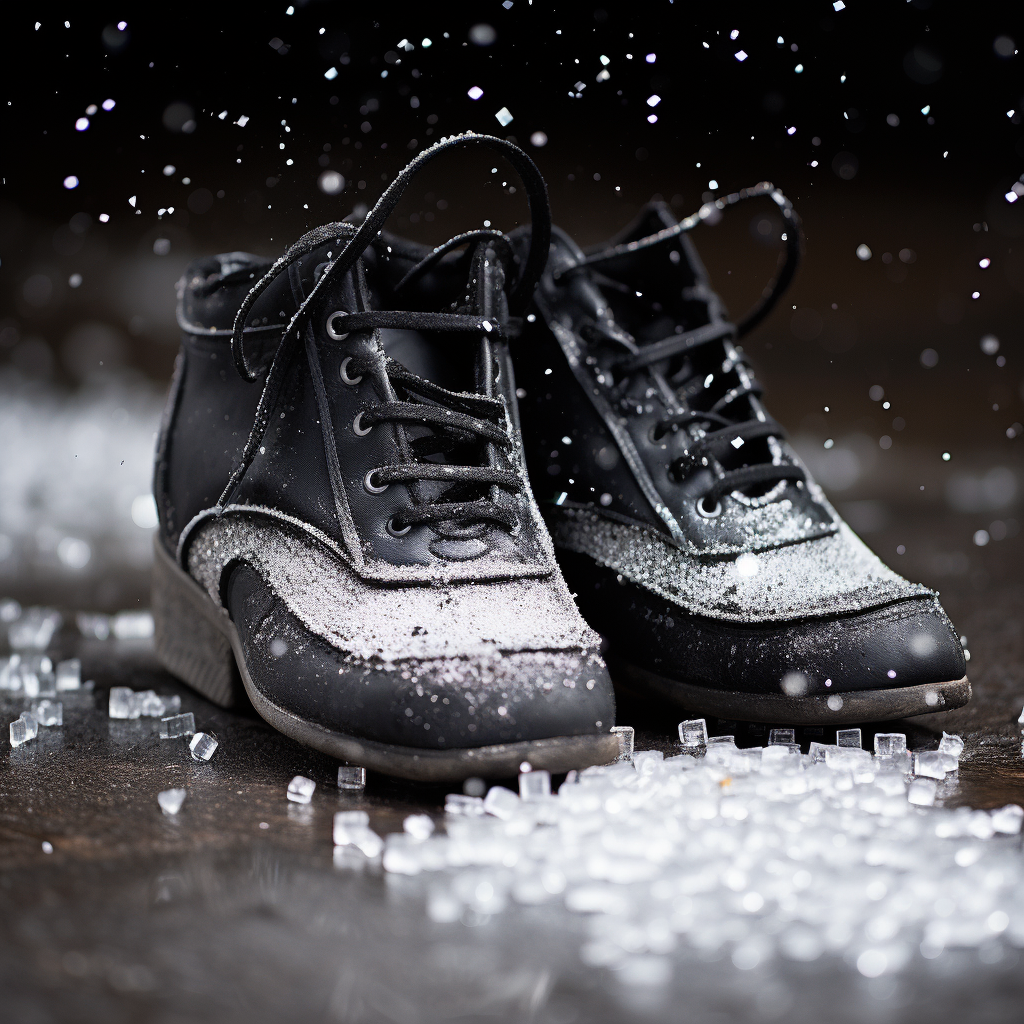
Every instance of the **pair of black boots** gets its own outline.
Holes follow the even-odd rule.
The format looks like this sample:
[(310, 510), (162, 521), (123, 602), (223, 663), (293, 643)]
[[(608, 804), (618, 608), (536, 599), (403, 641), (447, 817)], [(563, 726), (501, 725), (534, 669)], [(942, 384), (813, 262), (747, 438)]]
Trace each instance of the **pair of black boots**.
[[(157, 650), (167, 668), (219, 704), (231, 704), (243, 687), (261, 715), (285, 734), (346, 761), (402, 777), (429, 780), (513, 775), (523, 761), (557, 772), (615, 760), (614, 693), (600, 643), (617, 684), (700, 714), (786, 724), (832, 724), (899, 717), (960, 706), (970, 697), (962, 648), (934, 594), (888, 570), (837, 516), (762, 404), (760, 387), (735, 340), (766, 314), (796, 269), (800, 227), (788, 201), (768, 184), (718, 200), (680, 224), (663, 204), (651, 204), (617, 242), (589, 256), (551, 225), (546, 186), (532, 159), (508, 141), (468, 133), (441, 141), (412, 160), (369, 214), (311, 230), (276, 262), (236, 252), (194, 262), (178, 287), (182, 345), (157, 453), (155, 489), (159, 515), (153, 597)], [(489, 147), (510, 161), (526, 187), (532, 224), (509, 235), (490, 229), (466, 232), (431, 250), (381, 230), (415, 171), (438, 155), (463, 147)], [(760, 195), (774, 201), (786, 222), (787, 255), (760, 305), (737, 328), (728, 319), (685, 232), (739, 200)]]

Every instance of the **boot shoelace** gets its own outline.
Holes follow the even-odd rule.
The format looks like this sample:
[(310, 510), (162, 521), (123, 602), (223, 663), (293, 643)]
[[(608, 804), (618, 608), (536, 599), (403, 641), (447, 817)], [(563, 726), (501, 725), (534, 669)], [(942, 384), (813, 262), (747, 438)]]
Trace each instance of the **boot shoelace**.
[[(657, 376), (654, 365), (682, 357), (682, 367), (664, 379), (678, 408), (657, 422), (652, 429), (652, 440), (658, 440), (667, 433), (698, 425), (704, 432), (671, 463), (670, 472), (678, 479), (694, 468), (709, 467), (714, 459), (715, 480), (697, 502), (698, 513), (709, 519), (721, 513), (720, 497), (734, 492), (791, 481), (805, 481), (806, 473), (798, 466), (777, 463), (771, 458), (730, 470), (721, 465), (753, 441), (773, 437), (780, 440), (786, 437), (783, 427), (758, 408), (755, 417), (738, 420), (727, 411), (742, 399), (758, 399), (763, 392), (733, 341), (749, 332), (766, 317), (793, 279), (800, 259), (802, 238), (799, 220), (789, 200), (768, 181), (707, 203), (698, 212), (655, 234), (598, 251), (554, 273), (555, 281), (587, 268), (600, 286), (623, 292), (635, 301), (636, 292), (595, 268), (610, 260), (671, 241), (706, 221), (715, 222), (724, 210), (746, 199), (768, 197), (777, 204), (786, 226), (786, 250), (777, 274), (764, 290), (758, 303), (735, 325), (723, 319), (713, 319), (708, 324), (649, 343), (639, 344), (613, 320), (603, 323), (589, 320), (581, 330), (587, 340), (601, 340), (625, 350), (611, 365), (619, 380), (611, 391), (621, 397), (635, 373), (648, 370)], [(736, 372), (740, 380), (706, 409), (695, 408), (692, 403), (709, 390), (717, 373), (697, 374), (689, 357), (703, 347), (721, 342), (726, 352), (720, 373)]]
[[(493, 365), (487, 342), (515, 331), (546, 263), (550, 242), (551, 222), (545, 182), (530, 157), (515, 145), (493, 137), (468, 133), (443, 139), (414, 158), (392, 182), (359, 227), (345, 222), (328, 224), (307, 233), (286, 252), (248, 293), (235, 318), (231, 346), (235, 367), (244, 379), (255, 380), (260, 372), (249, 365), (243, 346), (246, 317), (259, 296), (283, 272), (295, 273), (297, 260), (326, 243), (335, 241), (340, 251), (329, 259), (283, 332), (265, 379), (253, 428), (239, 463), (219, 500), (226, 506), (259, 449), (298, 337), (304, 333), (307, 359), (318, 404), (331, 485), (341, 527), (350, 546), (360, 541), (347, 527), (345, 489), (314, 331), (306, 326), (314, 299), (351, 272), (357, 310), (332, 312), (326, 319), (323, 344), (342, 342), (350, 333), (386, 329), (452, 333), (483, 340), (485, 367)], [(532, 217), (529, 251), (508, 297), (508, 320), (462, 313), (372, 309), (361, 256), (378, 239), (382, 227), (416, 172), (440, 153), (463, 146), (482, 146), (500, 151), (519, 174), (526, 191)], [(362, 437), (378, 424), (393, 423), (403, 461), (369, 470), (363, 478), (364, 489), (375, 495), (397, 481), (408, 485), (414, 505), (394, 515), (387, 523), (388, 533), (401, 537), (415, 525), (431, 524), (452, 536), (476, 534), (486, 521), (497, 522), (513, 533), (519, 526), (517, 514), (496, 500), (495, 487), (518, 494), (524, 489), (520, 474), (498, 466), (499, 453), (506, 461), (517, 459), (504, 400), (481, 394), (452, 392), (418, 376), (388, 356), (344, 358), (340, 378), (354, 387), (369, 373), (387, 400), (364, 407), (353, 420), (353, 432)], [(459, 234), (428, 254), (396, 285), (396, 293), (461, 245), (489, 241), (507, 273), (513, 272), (512, 250), (501, 232), (480, 230)], [(422, 484), (431, 481), (449, 485), (427, 496)], [(437, 458), (462, 457), (460, 462), (430, 461)], [(410, 437), (419, 427), (427, 430), (422, 436)], [(478, 497), (484, 488), (490, 497)]]

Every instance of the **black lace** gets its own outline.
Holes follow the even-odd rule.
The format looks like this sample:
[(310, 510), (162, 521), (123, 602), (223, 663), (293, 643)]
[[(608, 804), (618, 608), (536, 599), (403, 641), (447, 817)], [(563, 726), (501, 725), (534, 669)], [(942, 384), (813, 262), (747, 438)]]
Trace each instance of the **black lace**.
[[(500, 338), (516, 331), (545, 265), (550, 245), (551, 221), (545, 182), (530, 157), (515, 145), (494, 137), (468, 133), (443, 139), (414, 158), (394, 180), (359, 226), (346, 222), (331, 223), (309, 232), (288, 249), (246, 296), (235, 318), (231, 347), (235, 365), (242, 378), (255, 381), (261, 370), (250, 367), (243, 348), (245, 323), (253, 304), (273, 281), (304, 256), (328, 242), (336, 242), (341, 251), (327, 263), (284, 330), (266, 375), (254, 425), (240, 461), (219, 501), (225, 506), (258, 451), (297, 339), (304, 332), (306, 353), (319, 408), (331, 483), (343, 531), (346, 524), (344, 486), (316, 342), (312, 330), (301, 331), (316, 298), (351, 271), (359, 310), (334, 312), (327, 318), (327, 343), (342, 341), (349, 333), (385, 329), (442, 332), (479, 338)], [(530, 247), (517, 275), (512, 248), (500, 231), (482, 230), (460, 234), (428, 254), (397, 284), (396, 293), (463, 244), (491, 241), (495, 256), (504, 263), (507, 279), (515, 278), (508, 297), (509, 316), (506, 320), (463, 313), (372, 309), (360, 256), (379, 238), (382, 227), (416, 172), (440, 153), (463, 146), (483, 146), (499, 151), (519, 174), (527, 194), (531, 216)], [(389, 400), (365, 407), (355, 419), (360, 432), (382, 422), (396, 423), (403, 462), (370, 470), (363, 485), (372, 492), (397, 481), (408, 484), (416, 505), (397, 514), (389, 523), (391, 533), (402, 534), (415, 524), (430, 523), (461, 535), (489, 520), (513, 530), (518, 526), (516, 514), (491, 497), (478, 497), (483, 487), (522, 492), (521, 475), (494, 466), (496, 452), (510, 453), (513, 448), (504, 401), (483, 395), (451, 392), (416, 375), (386, 355), (380, 359), (348, 359), (348, 380), (367, 374), (374, 375)], [(449, 485), (426, 495), (421, 486), (426, 480)], [(419, 426), (429, 429), (425, 436), (410, 438), (406, 429)], [(437, 455), (461, 461), (431, 462)], [(487, 465), (466, 464), (486, 460)]]
[(614, 321), (585, 323), (581, 332), (586, 339), (604, 341), (625, 350), (610, 366), (618, 381), (611, 391), (620, 396), (628, 389), (632, 374), (687, 355), (709, 344), (725, 343), (731, 369), (741, 369), (741, 383), (722, 396), (708, 409), (693, 408), (691, 404), (706, 388), (705, 378), (693, 375), (686, 364), (667, 378), (683, 408), (657, 421), (652, 433), (655, 440), (668, 432), (698, 424), (705, 432), (672, 463), (671, 472), (678, 478), (713, 459), (719, 464), (715, 480), (701, 498), (715, 502), (726, 494), (772, 485), (784, 480), (804, 481), (807, 475), (799, 466), (764, 462), (726, 470), (720, 463), (749, 442), (770, 437), (782, 440), (787, 435), (781, 425), (764, 414), (740, 422), (728, 415), (728, 408), (743, 398), (759, 398), (763, 391), (738, 351), (729, 342), (748, 333), (769, 314), (793, 279), (800, 260), (803, 239), (799, 219), (789, 200), (768, 181), (707, 203), (693, 215), (654, 234), (592, 253), (553, 274), (556, 281), (587, 269), (599, 285), (622, 291), (635, 301), (636, 292), (594, 268), (610, 260), (667, 242), (714, 218), (720, 212), (746, 199), (768, 197), (777, 204), (786, 226), (786, 247), (776, 274), (754, 307), (735, 325), (723, 319), (641, 346)]

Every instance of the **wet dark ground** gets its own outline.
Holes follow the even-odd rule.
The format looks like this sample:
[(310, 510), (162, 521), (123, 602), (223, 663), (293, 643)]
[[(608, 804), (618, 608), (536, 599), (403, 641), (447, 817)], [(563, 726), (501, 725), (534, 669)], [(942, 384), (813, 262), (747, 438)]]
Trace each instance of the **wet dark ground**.
[[(336, 762), (285, 739), (251, 712), (226, 712), (205, 702), (160, 669), (147, 642), (86, 642), (65, 628), (56, 645), (62, 655), (78, 653), (96, 692), (64, 699), (65, 723), (18, 749), (3, 747), (0, 792), (0, 1018), (30, 1024), (47, 1021), (329, 1020), (365, 1022), (493, 1021), (784, 1020), (998, 1021), (1019, 1019), (1024, 977), (1014, 950), (987, 964), (974, 953), (948, 951), (930, 962), (917, 957), (899, 976), (865, 979), (840, 960), (801, 964), (775, 962), (752, 971), (737, 971), (724, 953), (683, 952), (667, 989), (624, 983), (614, 972), (585, 966), (579, 958), (584, 922), (559, 907), (511, 908), (499, 915), (437, 925), (424, 914), (426, 883), (420, 878), (388, 876), (352, 857), (335, 863), (331, 839), (332, 814), (341, 808), (366, 808), (377, 832), (399, 831), (405, 814), (426, 810), (440, 823), (444, 791), (371, 777), (365, 794), (342, 793), (334, 785)], [(957, 573), (940, 580), (945, 607), (968, 641), (975, 698), (966, 709), (902, 722), (914, 747), (944, 730), (961, 732), (968, 743), (956, 791), (946, 802), (986, 807), (1024, 801), (1024, 771), (1017, 720), (1024, 698), (1024, 537), (973, 549)], [(888, 526), (870, 535), (872, 546), (911, 577), (935, 581), (936, 556), (962, 547), (963, 523), (948, 513), (903, 510), (893, 504)], [(121, 721), (106, 717), (107, 689), (113, 684), (180, 694), (199, 729), (215, 733), (221, 744), (211, 763), (195, 763), (181, 740), (160, 741), (155, 720)], [(622, 696), (619, 722), (637, 726), (637, 748), (670, 748), (679, 713)], [(288, 804), (284, 790), (294, 774), (307, 775), (319, 784), (309, 807)], [(181, 785), (189, 794), (176, 819), (160, 813), (156, 793)], [(4, 699), (5, 722), (17, 716), (21, 703)], [(893, 556), (897, 543), (907, 543), (907, 555)]]

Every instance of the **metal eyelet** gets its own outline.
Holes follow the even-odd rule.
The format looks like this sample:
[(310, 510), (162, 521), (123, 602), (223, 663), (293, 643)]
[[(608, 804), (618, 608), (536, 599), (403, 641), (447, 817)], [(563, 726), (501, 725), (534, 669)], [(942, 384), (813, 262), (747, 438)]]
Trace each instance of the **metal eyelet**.
[(340, 333), (336, 332), (333, 325), (335, 320), (339, 317), (343, 319), (347, 314), (343, 311), (336, 311), (327, 318), (326, 329), (329, 336), (334, 340), (338, 341), (342, 340), (348, 336), (348, 332)]
[(361, 422), (363, 415), (363, 411), (360, 411), (355, 418), (352, 425), (352, 429), (357, 436), (367, 436), (371, 431), (373, 426), (364, 428), (361, 426)]
[(372, 479), (378, 469), (370, 469), (365, 475), (363, 481), (364, 490), (372, 494), (378, 494), (384, 492), (389, 485), (386, 483), (381, 486), (377, 486), (373, 484)]
[(696, 504), (696, 509), (699, 515), (705, 518), (710, 519), (714, 518), (720, 515), (722, 511), (722, 507), (721, 502), (716, 499), (713, 509), (708, 510), (705, 505), (706, 497), (701, 497)]
[(353, 378), (348, 376), (347, 369), (352, 360), (351, 356), (343, 358), (340, 367), (340, 379), (346, 384), (352, 386), (356, 385), (363, 379), (361, 375)]
[(399, 538), (404, 536), (410, 532), (411, 528), (411, 524), (407, 524), (404, 528), (400, 529), (396, 528), (394, 524), (395, 517), (393, 516), (387, 520), (386, 527), (386, 531), (393, 537)]

